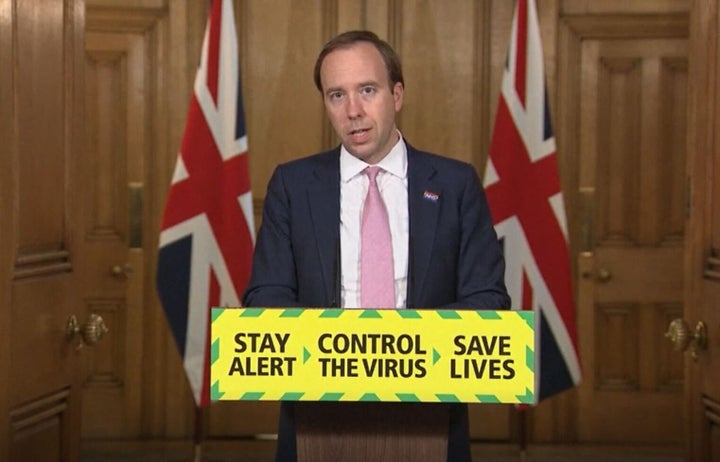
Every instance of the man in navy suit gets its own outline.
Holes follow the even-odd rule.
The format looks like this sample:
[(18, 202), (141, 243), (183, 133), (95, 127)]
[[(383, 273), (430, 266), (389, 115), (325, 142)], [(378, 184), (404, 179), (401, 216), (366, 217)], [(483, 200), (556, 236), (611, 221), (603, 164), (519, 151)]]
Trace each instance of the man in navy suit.
[[(399, 58), (389, 45), (369, 31), (351, 31), (339, 35), (327, 43), (318, 57), (315, 68), (315, 83), (321, 93), (328, 116), (342, 144), (338, 148), (278, 166), (269, 183), (254, 255), (252, 276), (243, 298), (244, 307), (360, 307), (360, 226), (363, 202), (370, 182), (363, 172), (368, 166), (380, 166), (377, 184), (389, 216), (392, 239), (395, 308), (504, 309), (511, 305), (504, 284), (504, 262), (482, 187), (475, 169), (466, 163), (418, 150), (405, 141), (396, 125), (396, 115), (403, 105), (404, 83)], [(467, 406), (455, 404), (450, 411), (448, 461), (470, 461)], [(295, 461), (296, 451), (292, 403), (282, 403), (276, 461)]]

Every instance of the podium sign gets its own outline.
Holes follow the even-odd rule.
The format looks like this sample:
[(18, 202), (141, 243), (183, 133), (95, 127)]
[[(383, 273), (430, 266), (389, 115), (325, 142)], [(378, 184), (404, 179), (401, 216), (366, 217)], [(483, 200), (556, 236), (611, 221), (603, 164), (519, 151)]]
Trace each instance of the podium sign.
[(447, 402), (488, 403), (534, 403), (534, 313), (529, 311), (451, 310), (408, 310), (261, 308), (213, 308), (212, 313), (211, 340), (211, 400)]

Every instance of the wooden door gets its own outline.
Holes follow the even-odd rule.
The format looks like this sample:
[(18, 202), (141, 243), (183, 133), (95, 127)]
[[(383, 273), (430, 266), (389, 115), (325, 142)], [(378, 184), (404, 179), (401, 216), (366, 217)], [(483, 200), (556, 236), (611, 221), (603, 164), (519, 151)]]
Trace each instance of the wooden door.
[(189, 434), (193, 424), (191, 415), (192, 399), (182, 369), (180, 358), (155, 295), (154, 266), (162, 207), (179, 142), (191, 84), (190, 70), (183, 68), (184, 56), (193, 50), (193, 70), (196, 65), (198, 33), (186, 23), (194, 16), (201, 26), (205, 19), (194, 12), (191, 5), (204, 6), (201, 2), (173, 2), (162, 8), (153, 0), (142, 0), (129, 5), (123, 0), (88, 0), (86, 5), (85, 74), (86, 108), (84, 126), (86, 148), (90, 160), (86, 165), (85, 190), (92, 199), (87, 201), (83, 228), (86, 235), (82, 279), (87, 289), (88, 304), (103, 316), (110, 331), (102, 343), (85, 360), (82, 426), (84, 451), (92, 450), (95, 442), (105, 440), (129, 440), (151, 436), (157, 438), (180, 438)]
[(682, 342), (683, 335), (675, 336), (676, 344), (686, 350), (684, 356), (687, 382), (686, 391), (686, 402), (689, 424), (686, 428), (687, 446), (686, 462), (720, 461), (720, 153), (720, 118), (720, 62), (718, 58), (720, 13), (717, 0), (699, 0), (694, 2), (691, 14), (691, 38), (689, 79), (688, 150), (688, 179), (691, 189), (689, 209), (686, 272), (688, 276), (686, 309), (682, 319), (687, 329), (687, 342)]
[(685, 156), (687, 61), (687, 15), (656, 14), (619, 17), (605, 16), (570, 16), (564, 19), (560, 45), (564, 58), (560, 88), (568, 89), (559, 133), (564, 133), (560, 151), (570, 155), (578, 178), (572, 201), (576, 219), (581, 225), (575, 236), (578, 282), (578, 321), (583, 380), (577, 394), (577, 439), (582, 442), (646, 443), (681, 446), (683, 422), (682, 391), (682, 361), (663, 336), (669, 322), (683, 313), (683, 267), (685, 196), (684, 162)]
[(79, 349), (79, 335), (68, 341), (65, 328), (72, 316), (82, 325), (86, 322), (82, 287), (77, 275), (81, 262), (79, 257), (82, 239), (81, 218), (83, 187), (80, 171), (84, 159), (81, 126), (83, 106), (82, 54), (84, 6), (82, 0), (1, 0), (0, 5), (0, 101), (0, 139), (2, 143), (0, 158), (0, 410), (3, 424), (0, 433), (0, 461), (75, 462), (79, 460), (80, 416), (81, 404), (80, 367), (89, 347)]
[(85, 189), (92, 200), (87, 202), (84, 226), (85, 242), (83, 282), (87, 288), (88, 304), (94, 312), (101, 313), (110, 330), (107, 338), (86, 357), (84, 379), (83, 438), (134, 437), (139, 433), (141, 413), (141, 384), (143, 365), (143, 294), (144, 270), (143, 231), (144, 160), (146, 151), (148, 78), (145, 61), (148, 54), (144, 35), (118, 30), (112, 32), (95, 30), (95, 12), (90, 10), (85, 45), (86, 87), (86, 120), (85, 129), (86, 149), (92, 159), (86, 167)]

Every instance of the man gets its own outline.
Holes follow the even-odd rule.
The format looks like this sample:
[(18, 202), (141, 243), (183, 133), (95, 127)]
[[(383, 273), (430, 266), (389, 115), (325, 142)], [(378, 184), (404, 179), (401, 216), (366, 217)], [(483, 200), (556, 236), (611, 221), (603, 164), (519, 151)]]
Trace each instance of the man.
[[(329, 119), (342, 143), (333, 150), (278, 166), (269, 182), (261, 228), (257, 240), (250, 283), (243, 298), (244, 307), (367, 307), (401, 308), (501, 309), (511, 306), (503, 281), (504, 263), (482, 187), (472, 165), (415, 149), (403, 139), (394, 121), (403, 104), (404, 84), (400, 62), (392, 47), (369, 31), (352, 31), (340, 34), (325, 45), (315, 65), (315, 84), (320, 90)], [(362, 245), (365, 198), (378, 188), (389, 224), (390, 282), (382, 302), (365, 301), (363, 282), (388, 265), (385, 259), (366, 272), (364, 250), (375, 250), (381, 245)], [(470, 460), (466, 406), (455, 406), (450, 413), (448, 461)], [(291, 403), (282, 403), (277, 461), (295, 460), (294, 426)]]

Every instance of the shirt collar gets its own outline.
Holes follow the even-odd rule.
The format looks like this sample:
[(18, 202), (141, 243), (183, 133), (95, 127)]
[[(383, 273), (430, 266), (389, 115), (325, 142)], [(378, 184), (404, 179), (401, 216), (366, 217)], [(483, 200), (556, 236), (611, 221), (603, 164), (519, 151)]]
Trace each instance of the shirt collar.
[[(385, 171), (390, 173), (398, 178), (405, 179), (407, 175), (407, 147), (401, 133), (398, 130), (399, 139), (388, 154), (377, 165)], [(355, 157), (343, 146), (341, 146), (340, 157), (341, 182), (348, 182), (367, 168), (369, 164)]]

